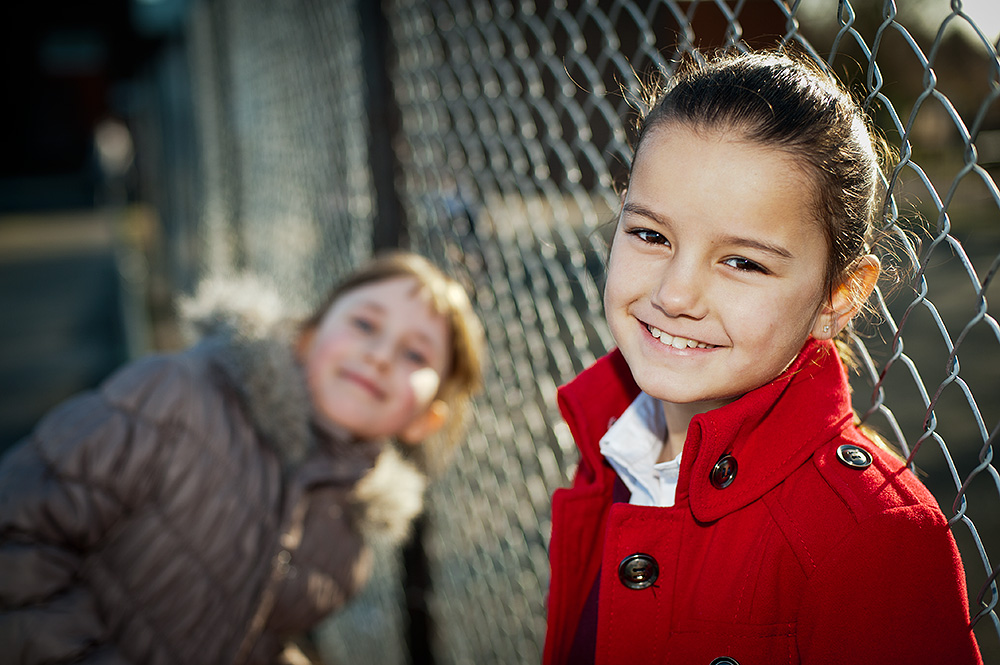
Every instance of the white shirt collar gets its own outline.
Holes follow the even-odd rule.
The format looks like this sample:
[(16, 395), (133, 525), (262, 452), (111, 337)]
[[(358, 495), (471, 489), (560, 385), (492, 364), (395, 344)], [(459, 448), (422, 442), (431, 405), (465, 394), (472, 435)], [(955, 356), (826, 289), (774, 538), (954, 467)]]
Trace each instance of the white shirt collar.
[(670, 461), (657, 463), (667, 432), (665, 417), (661, 402), (641, 391), (636, 399), (613, 424), (600, 440), (600, 451), (616, 471), (631, 493), (630, 504), (638, 505), (668, 507), (673, 505), (679, 472), (681, 455)]

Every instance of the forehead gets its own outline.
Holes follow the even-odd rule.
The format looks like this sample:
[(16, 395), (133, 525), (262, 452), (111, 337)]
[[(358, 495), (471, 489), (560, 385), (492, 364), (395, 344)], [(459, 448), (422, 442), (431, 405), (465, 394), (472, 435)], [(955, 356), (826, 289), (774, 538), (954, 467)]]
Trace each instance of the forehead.
[[(734, 160), (747, 153), (767, 156), (768, 163), (781, 162), (780, 179), (793, 181), (797, 187), (807, 186), (811, 190), (815, 185), (814, 174), (810, 172), (806, 160), (779, 145), (771, 145), (752, 138), (745, 129), (733, 122), (719, 121), (715, 124), (697, 123), (671, 119), (663, 120), (652, 126), (644, 133), (633, 159), (633, 170), (639, 166), (649, 155), (663, 149), (670, 151), (686, 146), (693, 146), (698, 149), (721, 147), (721, 153), (713, 150), (712, 157), (729, 152)], [(700, 159), (694, 159), (696, 165), (711, 166), (710, 162)], [(726, 183), (719, 183), (721, 188)]]
[(333, 309), (342, 310), (350, 308), (365, 307), (376, 310), (397, 311), (402, 308), (412, 312), (424, 313), (429, 318), (440, 317), (426, 287), (413, 276), (406, 275), (383, 279), (359, 285), (342, 294), (333, 304)]
[(758, 227), (762, 231), (785, 231), (808, 235), (822, 235), (814, 203), (814, 184), (806, 165), (799, 159), (783, 150), (744, 140), (739, 131), (692, 127), (684, 123), (670, 122), (657, 127), (645, 135), (635, 157), (626, 198), (630, 200), (639, 199), (642, 204), (658, 212), (695, 218), (703, 222), (716, 221), (727, 224), (734, 230), (740, 227)]

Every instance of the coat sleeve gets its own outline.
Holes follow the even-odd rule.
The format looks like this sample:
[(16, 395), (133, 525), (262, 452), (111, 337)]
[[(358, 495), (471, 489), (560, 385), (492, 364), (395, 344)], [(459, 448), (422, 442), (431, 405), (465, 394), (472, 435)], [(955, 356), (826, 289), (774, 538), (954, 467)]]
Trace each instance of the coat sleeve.
[(149, 424), (146, 411), (163, 373), (129, 367), (96, 392), (83, 394), (56, 408), (41, 421), (33, 433), (10, 451), (0, 463), (0, 652), (13, 663), (123, 663), (113, 645), (100, 607), (84, 580), (88, 555), (96, 550), (125, 514), (140, 505), (155, 488), (156, 427)]
[(937, 663), (976, 664), (983, 663), (971, 627), (963, 564), (949, 528), (940, 512), (923, 504), (889, 509), (862, 522), (818, 564), (805, 592), (798, 634), (803, 664), (838, 662), (900, 662), (931, 665)]

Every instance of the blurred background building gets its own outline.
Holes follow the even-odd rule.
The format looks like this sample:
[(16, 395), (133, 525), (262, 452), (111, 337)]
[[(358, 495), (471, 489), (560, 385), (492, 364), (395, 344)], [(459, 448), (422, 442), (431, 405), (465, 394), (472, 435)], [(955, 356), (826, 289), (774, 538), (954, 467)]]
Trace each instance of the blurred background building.
[(0, 448), (25, 435), (39, 415), (66, 396), (93, 385), (132, 354), (149, 348), (142, 324), (130, 329), (125, 322), (135, 314), (123, 311), (125, 300), (121, 243), (125, 229), (119, 214), (109, 215), (108, 207), (124, 208), (135, 201), (133, 145), (125, 120), (129, 113), (129, 84), (141, 77), (159, 52), (163, 36), (138, 32), (128, 0), (107, 0), (86, 5), (58, 0), (52, 3), (6, 3), (0, 11), (0, 64), (6, 89), (0, 111), (0, 297), (5, 313), (0, 324)]
[(990, 302), (1000, 258), (1000, 129), (999, 9), (993, 0), (876, 2), (541, 0), (53, 0), (46, 3), (7, 2), (0, 11), (5, 92), (0, 121), (0, 449), (13, 444), (54, 403), (93, 385), (130, 357), (180, 346), (172, 302), (209, 274), (242, 271), (262, 274), (309, 303), (334, 279), (380, 247), (407, 246), (441, 263), (466, 283), (489, 330), (488, 389), (478, 402), (468, 444), (433, 491), (424, 528), (402, 557), (386, 551), (371, 589), (316, 637), (329, 663), (539, 663), (544, 626), (549, 495), (571, 477), (577, 454), (555, 406), (555, 389), (611, 346), (600, 303), (608, 228), (628, 159), (629, 124), (640, 81), (694, 47), (791, 44), (828, 63), (862, 100), (899, 158), (886, 176), (893, 190), (889, 232), (900, 232), (900, 264), (915, 271), (883, 301), (857, 341), (863, 368), (855, 379), (855, 408), (912, 458), (951, 519), (965, 562), (983, 655), (1000, 660), (995, 568), (1000, 552), (1000, 479), (991, 461), (1000, 415), (1000, 329)]

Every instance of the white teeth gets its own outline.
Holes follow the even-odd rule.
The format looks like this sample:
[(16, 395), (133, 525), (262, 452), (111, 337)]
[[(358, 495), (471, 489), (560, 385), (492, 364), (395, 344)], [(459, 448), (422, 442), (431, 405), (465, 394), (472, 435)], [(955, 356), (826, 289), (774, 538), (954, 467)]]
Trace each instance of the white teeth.
[(709, 348), (708, 344), (685, 338), (673, 336), (652, 326), (648, 326), (649, 330), (652, 336), (658, 339), (662, 344), (673, 347), (677, 349), (696, 348)]

